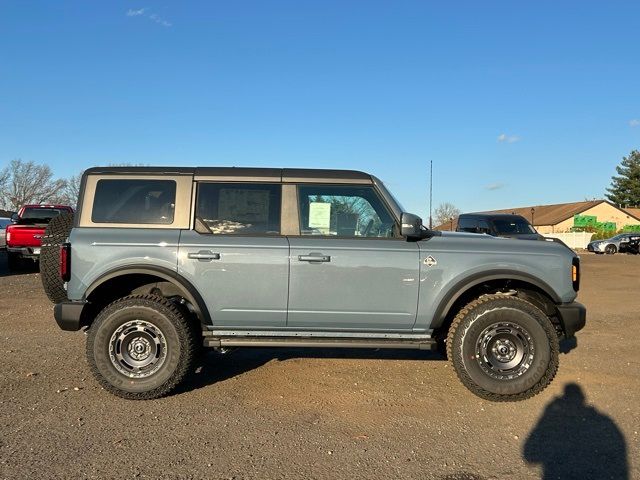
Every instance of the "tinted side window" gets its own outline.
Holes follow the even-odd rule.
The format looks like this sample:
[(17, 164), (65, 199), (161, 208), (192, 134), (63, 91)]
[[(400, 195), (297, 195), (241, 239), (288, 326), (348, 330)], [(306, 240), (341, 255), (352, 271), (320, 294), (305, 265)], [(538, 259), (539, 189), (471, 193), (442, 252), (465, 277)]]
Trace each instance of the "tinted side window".
[(491, 228), (487, 220), (479, 220), (478, 223), (478, 233), (481, 233), (492, 234)]
[(457, 231), (462, 232), (467, 232), (476, 233), (478, 224), (477, 219), (471, 218), (460, 217), (458, 223)]
[(395, 236), (395, 222), (372, 186), (365, 186), (299, 185), (299, 206), (301, 235), (319, 235), (345, 237), (363, 237), (386, 238)]
[(168, 224), (173, 223), (175, 206), (176, 188), (176, 182), (171, 180), (119, 179), (102, 179), (97, 182), (94, 198), (91, 218), (93, 223)]
[(202, 233), (223, 234), (257, 234), (280, 235), (281, 184), (205, 183), (198, 183), (196, 215), (196, 230)]

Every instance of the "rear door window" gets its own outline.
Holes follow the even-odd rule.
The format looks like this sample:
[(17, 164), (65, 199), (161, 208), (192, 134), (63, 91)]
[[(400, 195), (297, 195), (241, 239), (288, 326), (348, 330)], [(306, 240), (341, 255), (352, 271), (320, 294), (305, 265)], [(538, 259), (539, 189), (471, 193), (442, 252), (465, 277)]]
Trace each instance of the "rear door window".
[(102, 179), (97, 182), (94, 198), (91, 219), (93, 223), (140, 224), (172, 224), (174, 218), (176, 191), (176, 182), (172, 180), (122, 179)]
[(281, 184), (221, 183), (199, 183), (197, 194), (196, 219), (196, 229), (199, 233), (249, 235), (280, 235)]

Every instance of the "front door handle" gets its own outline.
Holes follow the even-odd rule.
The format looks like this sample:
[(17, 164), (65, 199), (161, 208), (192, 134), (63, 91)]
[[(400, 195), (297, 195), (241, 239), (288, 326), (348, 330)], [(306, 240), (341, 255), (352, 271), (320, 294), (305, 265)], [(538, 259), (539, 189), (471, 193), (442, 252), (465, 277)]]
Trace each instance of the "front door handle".
[(298, 257), (299, 261), (314, 262), (329, 262), (331, 261), (331, 257), (326, 255), (315, 255), (312, 254), (308, 255), (299, 255)]
[(200, 261), (204, 261), (219, 260), (220, 258), (220, 253), (214, 253), (210, 251), (206, 250), (202, 250), (195, 253), (189, 253), (188, 256), (189, 259), (195, 259)]

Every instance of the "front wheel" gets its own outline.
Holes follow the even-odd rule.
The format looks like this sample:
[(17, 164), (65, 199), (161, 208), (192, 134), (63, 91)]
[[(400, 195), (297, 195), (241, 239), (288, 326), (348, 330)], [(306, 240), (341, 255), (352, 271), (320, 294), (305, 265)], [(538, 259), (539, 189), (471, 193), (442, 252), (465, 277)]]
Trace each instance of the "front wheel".
[(615, 254), (617, 253), (617, 249), (615, 245), (607, 245), (605, 249), (605, 253), (609, 255)]
[(447, 344), (448, 357), (462, 383), (472, 392), (482, 398), (493, 401), (517, 401), (532, 397), (548, 386), (556, 374), (559, 361), (559, 349), (557, 333), (547, 316), (535, 306), (519, 298), (497, 294), (483, 296), (464, 307), (455, 318), (448, 333)]
[(197, 349), (196, 343), (198, 338), (195, 328), (174, 304), (162, 297), (151, 295), (134, 295), (117, 300), (102, 310), (90, 328), (86, 348), (88, 361), (93, 374), (106, 390), (118, 396), (129, 399), (152, 399), (161, 397), (169, 393), (181, 382), (191, 369)]

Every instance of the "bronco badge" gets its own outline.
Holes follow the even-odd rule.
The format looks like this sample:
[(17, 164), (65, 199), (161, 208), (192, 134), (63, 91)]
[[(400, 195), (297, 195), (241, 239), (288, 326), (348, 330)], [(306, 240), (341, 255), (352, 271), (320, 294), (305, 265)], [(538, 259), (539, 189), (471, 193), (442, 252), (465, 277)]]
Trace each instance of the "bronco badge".
[(429, 255), (424, 260), (424, 264), (430, 267), (437, 265), (437, 261), (436, 260), (433, 256)]

